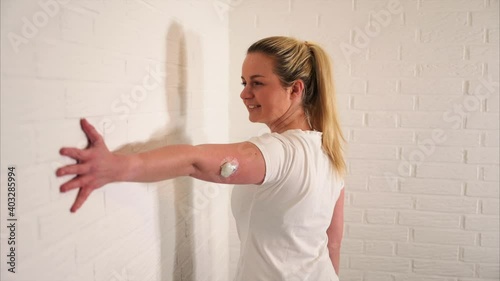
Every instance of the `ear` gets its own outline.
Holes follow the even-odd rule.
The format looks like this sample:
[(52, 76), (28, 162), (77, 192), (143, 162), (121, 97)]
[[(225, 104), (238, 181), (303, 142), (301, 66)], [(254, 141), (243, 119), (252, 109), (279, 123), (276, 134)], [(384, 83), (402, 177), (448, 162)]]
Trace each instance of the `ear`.
[(300, 102), (302, 99), (302, 98), (304, 91), (304, 82), (300, 79), (294, 82), (290, 88), (291, 90), (290, 95), (290, 99), (294, 100), (295, 99), (299, 100)]

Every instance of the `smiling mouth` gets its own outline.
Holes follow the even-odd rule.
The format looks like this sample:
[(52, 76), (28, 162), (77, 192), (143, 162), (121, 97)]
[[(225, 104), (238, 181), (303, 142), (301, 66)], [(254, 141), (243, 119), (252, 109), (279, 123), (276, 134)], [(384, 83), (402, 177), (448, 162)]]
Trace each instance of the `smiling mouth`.
[(262, 106), (258, 105), (248, 105), (247, 107), (250, 109), (260, 108)]

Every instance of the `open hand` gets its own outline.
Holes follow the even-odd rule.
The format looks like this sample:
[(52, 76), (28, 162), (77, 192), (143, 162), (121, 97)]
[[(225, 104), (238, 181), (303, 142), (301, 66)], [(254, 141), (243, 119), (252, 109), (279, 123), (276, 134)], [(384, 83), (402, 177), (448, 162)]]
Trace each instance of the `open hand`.
[(109, 151), (102, 137), (92, 125), (85, 119), (80, 119), (81, 126), (88, 139), (89, 143), (86, 149), (70, 148), (66, 147), (60, 148), (60, 154), (75, 159), (78, 163), (65, 166), (57, 169), (56, 176), (71, 175), (76, 175), (75, 177), (60, 186), (60, 191), (65, 192), (79, 187), (79, 192), (73, 205), (69, 211), (75, 212), (81, 207), (92, 191), (104, 185), (113, 181), (116, 177), (117, 170), (116, 165), (118, 161), (117, 157)]

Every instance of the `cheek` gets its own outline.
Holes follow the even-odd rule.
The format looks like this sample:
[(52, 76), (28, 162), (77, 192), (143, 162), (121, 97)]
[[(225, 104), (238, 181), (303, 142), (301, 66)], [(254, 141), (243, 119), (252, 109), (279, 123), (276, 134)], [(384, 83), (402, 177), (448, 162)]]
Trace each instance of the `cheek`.
[(286, 105), (284, 101), (276, 100), (272, 100), (274, 101), (268, 101), (267, 105), (267, 109), (266, 112), (272, 116), (277, 118), (278, 117), (282, 116), (286, 111), (287, 110)]

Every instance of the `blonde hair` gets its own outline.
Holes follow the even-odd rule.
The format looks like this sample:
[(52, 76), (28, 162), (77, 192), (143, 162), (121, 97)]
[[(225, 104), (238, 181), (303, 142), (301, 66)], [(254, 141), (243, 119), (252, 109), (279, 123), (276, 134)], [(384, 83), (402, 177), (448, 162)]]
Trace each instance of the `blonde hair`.
[(287, 87), (292, 85), (296, 81), (300, 79), (304, 82), (305, 87), (302, 102), (305, 112), (313, 129), (322, 132), (322, 148), (329, 157), (332, 164), (338, 174), (342, 177), (346, 172), (346, 164), (343, 155), (343, 147), (345, 140), (340, 125), (338, 114), (336, 108), (336, 100), (333, 83), (331, 63), (329, 57), (325, 51), (317, 44), (305, 41), (300, 41), (290, 37), (274, 36), (259, 40), (253, 44), (248, 48), (247, 53), (262, 53), (274, 59), (274, 68), (273, 72), (279, 77), (283, 86)]

